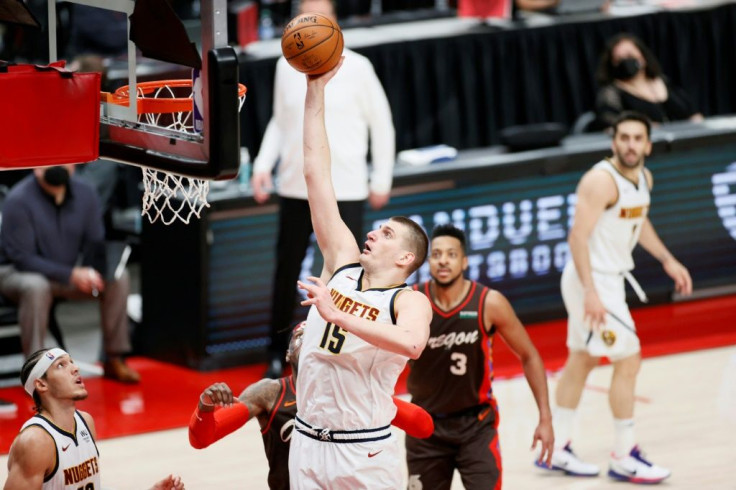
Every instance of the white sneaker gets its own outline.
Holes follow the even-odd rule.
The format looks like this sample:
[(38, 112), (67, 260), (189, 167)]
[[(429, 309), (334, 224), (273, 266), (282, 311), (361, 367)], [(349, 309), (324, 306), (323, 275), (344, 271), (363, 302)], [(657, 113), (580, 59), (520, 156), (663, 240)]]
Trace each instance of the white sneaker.
[(653, 464), (645, 459), (638, 446), (635, 446), (627, 456), (618, 458), (612, 454), (609, 467), (608, 476), (617, 480), (635, 483), (652, 484), (659, 483), (671, 475), (671, 471)]
[(552, 460), (552, 466), (550, 467), (544, 462), (535, 461), (535, 465), (541, 468), (550, 470), (561, 471), (568, 475), (575, 476), (581, 476), (590, 477), (597, 476), (601, 469), (596, 465), (582, 461), (574, 454), (569, 443), (562, 448), (556, 448), (553, 453)]

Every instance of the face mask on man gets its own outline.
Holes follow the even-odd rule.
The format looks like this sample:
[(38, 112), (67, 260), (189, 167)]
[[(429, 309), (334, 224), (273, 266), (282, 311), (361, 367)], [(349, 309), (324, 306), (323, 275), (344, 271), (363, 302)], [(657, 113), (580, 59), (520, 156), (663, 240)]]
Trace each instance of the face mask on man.
[(631, 57), (620, 60), (618, 64), (614, 66), (613, 73), (616, 79), (623, 80), (628, 80), (632, 78), (640, 71), (641, 65), (638, 59)]
[(44, 173), (44, 181), (49, 185), (54, 187), (58, 187), (66, 185), (69, 181), (70, 175), (67, 169), (63, 166), (53, 166), (46, 169)]

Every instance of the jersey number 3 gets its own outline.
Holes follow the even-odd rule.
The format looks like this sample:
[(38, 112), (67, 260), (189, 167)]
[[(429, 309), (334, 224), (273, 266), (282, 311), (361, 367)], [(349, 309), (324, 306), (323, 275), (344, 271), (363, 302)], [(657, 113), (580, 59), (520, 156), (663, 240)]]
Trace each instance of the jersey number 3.
[(320, 348), (326, 349), (334, 354), (339, 354), (343, 346), (346, 337), (345, 335), (347, 332), (337, 325), (333, 323), (327, 323), (325, 329), (322, 339), (320, 343)]
[(453, 352), (450, 357), (454, 364), (450, 364), (450, 371), (453, 375), (460, 376), (464, 375), (467, 371), (467, 357), (464, 353), (458, 352)]

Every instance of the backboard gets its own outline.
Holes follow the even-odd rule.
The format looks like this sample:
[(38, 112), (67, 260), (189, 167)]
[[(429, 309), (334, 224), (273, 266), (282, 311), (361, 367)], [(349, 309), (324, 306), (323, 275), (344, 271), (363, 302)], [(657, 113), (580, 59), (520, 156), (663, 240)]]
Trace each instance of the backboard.
[[(227, 35), (226, 0), (201, 0), (199, 21), (188, 31), (167, 0), (69, 0), (70, 3), (125, 13), (128, 28), (127, 57), (122, 64), (127, 64), (127, 84), (129, 94), (138, 93), (140, 80), (145, 71), (143, 65), (152, 63), (172, 67), (177, 78), (191, 78), (196, 69), (199, 80), (194, 83), (198, 131), (185, 131), (160, 127), (141, 117), (137, 97), (130, 97), (125, 104), (113, 103), (103, 96), (100, 109), (100, 157), (120, 162), (206, 180), (234, 178), (238, 172), (240, 155), (239, 138), (238, 62), (235, 50), (228, 45)], [(52, 0), (48, 3), (49, 62), (57, 60), (57, 12), (56, 1)], [(197, 91), (201, 86), (201, 98)]]

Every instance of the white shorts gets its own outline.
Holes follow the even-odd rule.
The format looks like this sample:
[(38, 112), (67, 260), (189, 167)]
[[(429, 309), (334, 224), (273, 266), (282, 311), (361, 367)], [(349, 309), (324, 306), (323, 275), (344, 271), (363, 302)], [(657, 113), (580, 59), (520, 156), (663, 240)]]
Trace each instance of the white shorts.
[(353, 443), (341, 443), (318, 441), (294, 430), (291, 437), (289, 457), (290, 490), (315, 490), (319, 489), (342, 490), (393, 490), (405, 487), (401, 465), (404, 461), (400, 458), (398, 445), (393, 433), (389, 438), (378, 441)]
[(640, 343), (632, 316), (626, 302), (624, 276), (616, 274), (605, 274), (592, 271), (593, 281), (599, 297), (607, 312), (605, 325), (597, 332), (592, 332), (584, 320), (584, 290), (572, 261), (565, 265), (561, 280), (561, 292), (568, 315), (567, 346), (569, 350), (586, 351), (593, 357), (606, 357), (613, 362), (640, 353)]

